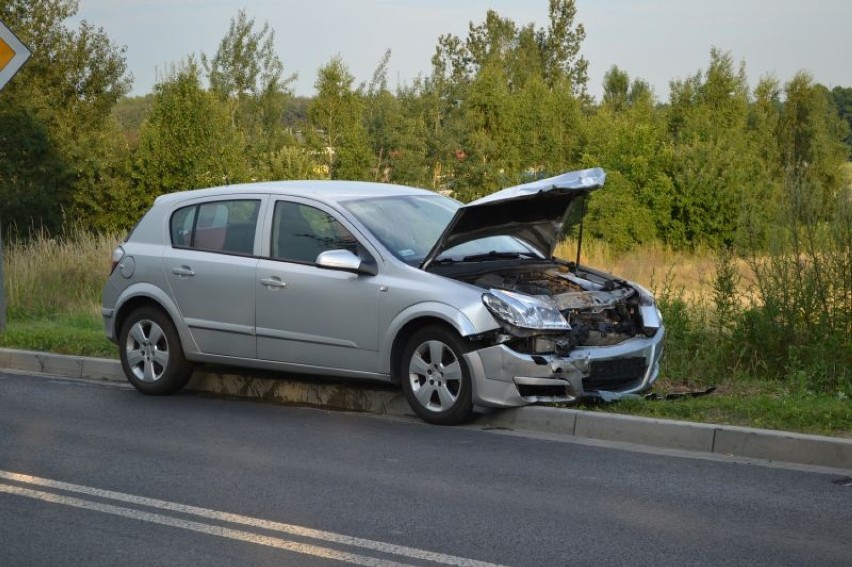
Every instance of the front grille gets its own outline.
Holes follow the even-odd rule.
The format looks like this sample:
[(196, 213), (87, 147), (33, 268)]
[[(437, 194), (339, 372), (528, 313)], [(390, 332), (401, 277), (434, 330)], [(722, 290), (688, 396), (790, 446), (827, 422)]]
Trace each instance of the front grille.
[(646, 359), (642, 357), (626, 358), (594, 361), (590, 362), (590, 373), (588, 377), (583, 379), (583, 390), (622, 390), (637, 386), (643, 379), (647, 368)]

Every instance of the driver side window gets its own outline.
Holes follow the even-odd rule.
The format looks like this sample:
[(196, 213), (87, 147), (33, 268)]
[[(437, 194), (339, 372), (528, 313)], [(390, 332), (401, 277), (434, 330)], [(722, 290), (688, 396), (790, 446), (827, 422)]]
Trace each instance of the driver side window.
[(339, 222), (327, 213), (314, 207), (292, 202), (280, 201), (276, 203), (273, 217), (271, 251), (271, 258), (298, 262), (313, 263), (320, 253), (328, 250), (345, 249), (357, 254), (357, 242), (353, 235)]

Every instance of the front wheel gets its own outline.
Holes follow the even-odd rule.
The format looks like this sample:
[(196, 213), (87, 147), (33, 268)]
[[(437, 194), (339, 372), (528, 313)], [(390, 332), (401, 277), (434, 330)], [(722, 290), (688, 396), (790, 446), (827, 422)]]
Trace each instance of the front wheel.
[(148, 307), (142, 307), (131, 313), (122, 327), (119, 342), (120, 356), (123, 369), (128, 381), (140, 392), (153, 395), (165, 395), (175, 393), (185, 386), (192, 374), (192, 365), (185, 359), (177, 332), (171, 320), (160, 310)]
[(429, 423), (441, 425), (455, 425), (469, 420), (472, 416), (472, 386), (470, 372), (463, 357), (465, 350), (461, 341), (452, 331), (438, 326), (430, 326), (417, 331), (409, 340), (403, 352), (400, 371), (404, 393), (411, 408), (420, 418)]

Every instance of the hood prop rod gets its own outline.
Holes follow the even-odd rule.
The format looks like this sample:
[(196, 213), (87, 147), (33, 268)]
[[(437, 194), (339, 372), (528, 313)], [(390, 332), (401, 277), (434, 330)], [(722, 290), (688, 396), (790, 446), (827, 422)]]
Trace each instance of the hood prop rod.
[(576, 256), (575, 266), (579, 267), (580, 263), (584, 228), (584, 219), (586, 211), (586, 202), (588, 198), (588, 194), (583, 196), (581, 203), (581, 215), (580, 219), (578, 236)]

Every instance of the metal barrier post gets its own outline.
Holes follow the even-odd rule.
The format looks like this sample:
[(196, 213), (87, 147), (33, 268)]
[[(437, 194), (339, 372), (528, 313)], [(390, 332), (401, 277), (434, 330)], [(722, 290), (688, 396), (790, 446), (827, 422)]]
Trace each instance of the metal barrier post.
[(6, 303), (4, 281), (4, 256), (2, 234), (2, 224), (0, 224), (0, 332), (4, 332), (6, 328)]

